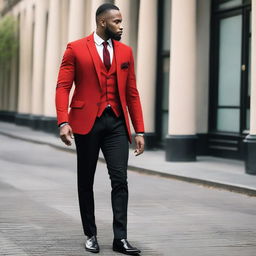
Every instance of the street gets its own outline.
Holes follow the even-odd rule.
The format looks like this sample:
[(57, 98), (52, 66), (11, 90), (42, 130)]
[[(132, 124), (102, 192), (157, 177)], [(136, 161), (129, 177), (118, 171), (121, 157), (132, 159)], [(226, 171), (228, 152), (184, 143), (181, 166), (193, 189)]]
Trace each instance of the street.
[[(152, 176), (129, 171), (128, 175), (129, 193), (128, 240), (142, 251), (141, 255), (150, 256), (218, 256), (256, 256), (256, 198), (245, 195), (156, 176)], [(85, 238), (83, 234), (78, 205), (76, 179), (76, 154), (59, 150), (49, 146), (26, 142), (0, 135), (1, 144), (0, 149), (0, 255), (25, 256), (73, 256), (92, 255), (84, 250), (84, 244)], [(118, 256), (122, 254), (114, 253), (111, 248), (113, 236), (112, 229), (112, 213), (110, 201), (111, 188), (105, 164), (99, 161), (96, 173), (95, 186), (96, 217), (98, 229), (98, 238), (101, 249), (100, 255)]]

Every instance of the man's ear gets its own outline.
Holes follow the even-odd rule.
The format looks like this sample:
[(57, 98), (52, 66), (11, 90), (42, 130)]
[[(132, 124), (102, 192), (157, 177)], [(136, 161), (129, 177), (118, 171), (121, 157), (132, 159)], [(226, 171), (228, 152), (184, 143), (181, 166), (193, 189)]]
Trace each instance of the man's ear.
[(106, 21), (104, 17), (100, 17), (99, 22), (100, 27), (105, 27), (106, 25)]

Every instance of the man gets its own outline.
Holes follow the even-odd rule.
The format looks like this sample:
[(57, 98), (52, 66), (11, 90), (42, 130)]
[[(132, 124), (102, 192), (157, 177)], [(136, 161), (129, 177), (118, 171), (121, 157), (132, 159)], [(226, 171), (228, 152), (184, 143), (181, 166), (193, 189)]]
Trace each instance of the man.
[[(95, 223), (93, 185), (96, 166), (100, 149), (102, 150), (107, 166), (112, 188), (111, 197), (113, 213), (113, 229), (114, 233), (113, 250), (126, 254), (133, 255), (141, 252), (127, 241), (127, 216), (128, 194), (127, 178), (128, 144), (131, 140), (131, 135), (128, 116), (128, 110), (136, 133), (135, 138), (135, 154), (140, 155), (144, 150), (144, 125), (140, 100), (136, 85), (134, 70), (134, 62), (131, 48), (119, 42), (123, 31), (121, 14), (118, 7), (112, 4), (103, 4), (96, 10), (96, 19), (97, 27), (95, 32), (89, 36), (68, 44), (60, 68), (56, 91), (56, 105), (58, 124), (60, 128), (60, 136), (65, 145), (70, 145), (74, 134), (77, 153), (78, 194), (80, 210), (84, 233), (88, 237), (85, 246), (86, 250), (95, 253), (99, 252), (99, 246), (97, 240), (97, 229)], [(71, 110), (68, 114), (69, 93), (74, 80), (75, 89), (70, 106)]]

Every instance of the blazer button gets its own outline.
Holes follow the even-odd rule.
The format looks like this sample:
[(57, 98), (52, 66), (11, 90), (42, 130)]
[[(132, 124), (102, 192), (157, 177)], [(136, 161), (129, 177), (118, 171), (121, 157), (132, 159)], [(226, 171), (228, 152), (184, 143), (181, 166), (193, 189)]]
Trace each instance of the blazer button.
[(99, 102), (95, 104), (98, 106), (100, 106), (100, 102)]

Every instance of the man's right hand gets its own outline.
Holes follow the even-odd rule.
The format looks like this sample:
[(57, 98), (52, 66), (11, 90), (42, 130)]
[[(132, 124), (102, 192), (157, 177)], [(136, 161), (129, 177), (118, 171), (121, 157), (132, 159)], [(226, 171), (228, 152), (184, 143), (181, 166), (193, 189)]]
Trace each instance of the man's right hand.
[(63, 142), (68, 146), (71, 146), (73, 137), (73, 134), (71, 126), (69, 124), (65, 124), (64, 126), (60, 128), (60, 137)]

